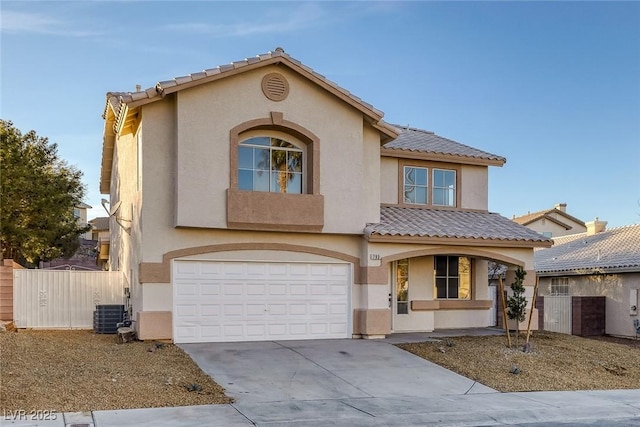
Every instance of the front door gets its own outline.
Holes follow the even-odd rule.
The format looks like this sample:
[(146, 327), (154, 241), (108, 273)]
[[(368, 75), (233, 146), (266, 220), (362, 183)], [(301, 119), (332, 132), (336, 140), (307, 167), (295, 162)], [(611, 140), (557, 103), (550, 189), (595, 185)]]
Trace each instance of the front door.
[(411, 317), (410, 296), (411, 293), (409, 275), (409, 259), (403, 259), (395, 262), (392, 271), (393, 278), (391, 286), (391, 294), (392, 314), (392, 332), (410, 331), (416, 327), (412, 327)]
[(393, 332), (433, 331), (434, 326), (434, 311), (422, 309), (414, 310), (412, 306), (412, 301), (433, 301), (434, 295), (433, 275), (434, 277), (433, 257), (417, 257), (409, 259), (402, 259), (393, 263), (390, 293), (390, 299), (392, 314), (392, 323), (391, 328)]

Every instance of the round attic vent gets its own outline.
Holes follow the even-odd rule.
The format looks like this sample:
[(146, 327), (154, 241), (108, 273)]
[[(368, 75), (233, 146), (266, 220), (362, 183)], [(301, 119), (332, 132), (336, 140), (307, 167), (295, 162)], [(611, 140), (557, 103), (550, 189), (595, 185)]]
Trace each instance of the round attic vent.
[(284, 100), (288, 96), (289, 90), (289, 85), (285, 77), (278, 73), (271, 73), (264, 76), (262, 80), (262, 90), (266, 97), (271, 100), (276, 101), (280, 101)]

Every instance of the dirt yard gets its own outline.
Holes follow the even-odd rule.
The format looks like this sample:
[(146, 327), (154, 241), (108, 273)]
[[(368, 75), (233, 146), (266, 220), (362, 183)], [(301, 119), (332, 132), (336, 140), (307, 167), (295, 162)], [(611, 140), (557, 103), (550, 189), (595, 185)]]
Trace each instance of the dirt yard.
[(0, 410), (51, 411), (61, 412), (213, 404), (230, 402), (223, 389), (208, 376), (176, 345), (151, 342), (139, 342), (116, 344), (115, 335), (101, 335), (88, 331), (21, 331), (0, 333)]
[[(467, 337), (448, 338), (436, 343), (401, 344), (399, 347), (483, 384), (502, 392), (560, 390), (633, 389), (640, 388), (640, 346), (629, 340), (624, 340), (624, 344), (620, 344), (618, 339), (590, 339), (547, 332), (535, 332), (531, 338), (532, 353), (524, 353), (521, 346), (517, 348), (507, 348), (505, 336)], [(520, 344), (525, 341), (521, 337)]]

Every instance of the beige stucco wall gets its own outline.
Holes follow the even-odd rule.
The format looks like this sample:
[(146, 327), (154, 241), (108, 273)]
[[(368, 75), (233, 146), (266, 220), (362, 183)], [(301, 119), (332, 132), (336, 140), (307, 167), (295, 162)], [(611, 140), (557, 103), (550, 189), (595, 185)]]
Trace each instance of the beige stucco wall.
[[(606, 296), (606, 333), (612, 335), (634, 337), (633, 319), (639, 316), (630, 315), (630, 307), (632, 303), (630, 299), (631, 289), (640, 289), (640, 273), (622, 273), (618, 274), (573, 276), (564, 276), (569, 278), (570, 296)], [(539, 281), (540, 295), (551, 295), (551, 277), (541, 277)], [(640, 301), (635, 301), (636, 305)]]
[[(379, 215), (379, 181), (371, 177), (379, 175), (374, 160), (380, 144), (377, 132), (365, 130), (362, 114), (301, 76), (283, 67), (273, 66), (243, 73), (216, 82), (177, 92), (175, 105), (176, 177), (177, 184), (175, 225), (189, 227), (226, 228), (226, 191), (229, 186), (229, 131), (236, 126), (251, 120), (269, 118), (271, 112), (282, 112), (284, 120), (296, 123), (316, 135), (320, 141), (320, 194), (324, 195), (325, 205), (324, 233), (360, 233), (365, 223), (375, 221)], [(268, 100), (261, 91), (262, 76), (275, 71), (282, 73), (290, 83), (289, 97), (279, 102)], [(166, 153), (168, 140), (162, 150)], [(163, 187), (157, 191), (167, 191)]]
[(488, 166), (483, 166), (463, 165), (461, 172), (461, 207), (468, 209), (475, 209), (488, 210)]
[[(137, 143), (136, 134), (128, 133), (118, 137), (115, 142), (110, 194), (110, 207), (114, 207), (116, 203), (121, 202), (119, 209), (110, 220), (110, 242), (109, 261), (111, 270), (122, 271), (126, 284), (130, 288), (131, 304), (141, 307), (143, 298), (142, 290), (138, 283), (137, 272), (137, 267), (141, 259), (141, 225), (140, 210), (142, 193), (138, 190), (137, 175)], [(122, 226), (118, 225), (116, 218), (120, 220)], [(130, 227), (129, 232), (125, 231), (125, 227)]]
[(380, 162), (380, 181), (381, 203), (388, 204), (397, 204), (399, 200), (398, 173), (398, 159), (389, 157), (381, 157)]

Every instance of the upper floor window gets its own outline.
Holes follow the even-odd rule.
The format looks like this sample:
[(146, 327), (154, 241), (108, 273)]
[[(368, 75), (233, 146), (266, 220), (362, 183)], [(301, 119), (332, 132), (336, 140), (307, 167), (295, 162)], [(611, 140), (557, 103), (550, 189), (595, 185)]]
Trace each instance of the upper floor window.
[(434, 268), (436, 289), (437, 299), (462, 299), (467, 300), (471, 298), (471, 262), (468, 257), (450, 256), (434, 256)]
[(456, 170), (439, 169), (433, 168), (430, 172), (429, 168), (409, 166), (404, 166), (404, 181), (403, 185), (404, 203), (437, 206), (456, 207)]
[(81, 217), (80, 209), (76, 208), (73, 209), (73, 214), (74, 218), (78, 219), (79, 218)]
[(273, 137), (253, 137), (240, 143), (238, 147), (238, 188), (242, 190), (299, 194), (303, 193), (303, 170), (304, 166), (302, 149), (285, 140)]

